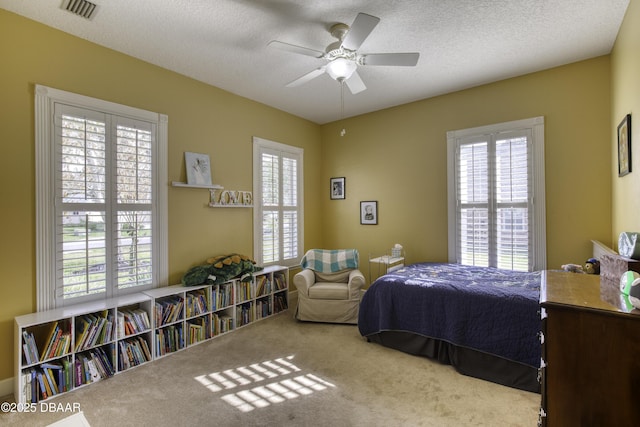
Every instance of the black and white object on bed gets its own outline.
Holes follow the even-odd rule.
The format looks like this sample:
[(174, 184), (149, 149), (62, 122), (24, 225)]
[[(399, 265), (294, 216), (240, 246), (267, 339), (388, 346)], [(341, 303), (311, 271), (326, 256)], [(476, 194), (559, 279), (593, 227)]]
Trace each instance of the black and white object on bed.
[(541, 345), (538, 337), (541, 327), (539, 303), (541, 272), (517, 272), (492, 268), (468, 266), (458, 264), (421, 263), (411, 265), (378, 278), (365, 293), (360, 304), (358, 325), (361, 335), (374, 342), (409, 353), (428, 357), (453, 366), (460, 373), (523, 390), (539, 392), (538, 370), (541, 358)]

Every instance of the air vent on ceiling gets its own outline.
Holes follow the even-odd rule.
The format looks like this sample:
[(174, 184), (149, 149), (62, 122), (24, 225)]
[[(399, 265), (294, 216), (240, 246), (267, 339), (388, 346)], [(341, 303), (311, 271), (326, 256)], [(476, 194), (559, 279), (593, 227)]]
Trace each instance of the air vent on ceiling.
[(97, 9), (97, 4), (84, 0), (64, 0), (62, 8), (78, 16), (88, 19), (92, 19)]

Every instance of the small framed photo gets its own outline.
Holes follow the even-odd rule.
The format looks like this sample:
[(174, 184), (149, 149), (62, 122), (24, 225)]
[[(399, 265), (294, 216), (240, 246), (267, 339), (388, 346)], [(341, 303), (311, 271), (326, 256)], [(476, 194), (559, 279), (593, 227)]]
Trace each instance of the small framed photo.
[(185, 160), (187, 179), (187, 183), (190, 185), (199, 185), (208, 186), (212, 185), (210, 159), (208, 154), (204, 154), (189, 152), (185, 152)]
[(377, 225), (378, 221), (378, 216), (377, 201), (360, 201), (360, 223), (364, 225)]
[(345, 199), (346, 197), (345, 177), (330, 178), (330, 199)]
[(631, 115), (628, 113), (617, 127), (618, 149), (618, 163), (619, 177), (625, 176), (631, 172), (632, 159), (631, 154), (632, 154), (631, 137)]

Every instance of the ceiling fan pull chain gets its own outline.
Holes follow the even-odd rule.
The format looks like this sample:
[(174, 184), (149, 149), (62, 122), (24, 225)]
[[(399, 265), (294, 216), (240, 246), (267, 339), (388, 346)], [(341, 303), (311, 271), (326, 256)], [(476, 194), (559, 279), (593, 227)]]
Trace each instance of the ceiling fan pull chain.
[[(344, 120), (344, 86), (345, 82), (344, 79), (340, 79), (341, 95), (341, 112), (340, 121)], [(340, 132), (340, 136), (343, 137), (346, 133), (346, 129), (342, 128)]]

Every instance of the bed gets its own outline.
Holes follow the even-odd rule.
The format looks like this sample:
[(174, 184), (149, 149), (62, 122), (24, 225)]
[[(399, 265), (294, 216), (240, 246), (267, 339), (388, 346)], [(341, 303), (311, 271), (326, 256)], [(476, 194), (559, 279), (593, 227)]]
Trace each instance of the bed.
[(491, 268), (439, 263), (417, 263), (379, 277), (363, 295), (359, 310), (358, 327), (361, 335), (369, 341), (416, 355), (425, 356), (453, 366), (460, 373), (531, 392), (540, 392), (538, 373), (541, 357), (541, 345), (538, 335), (541, 329), (539, 303), (541, 272), (516, 272)]

